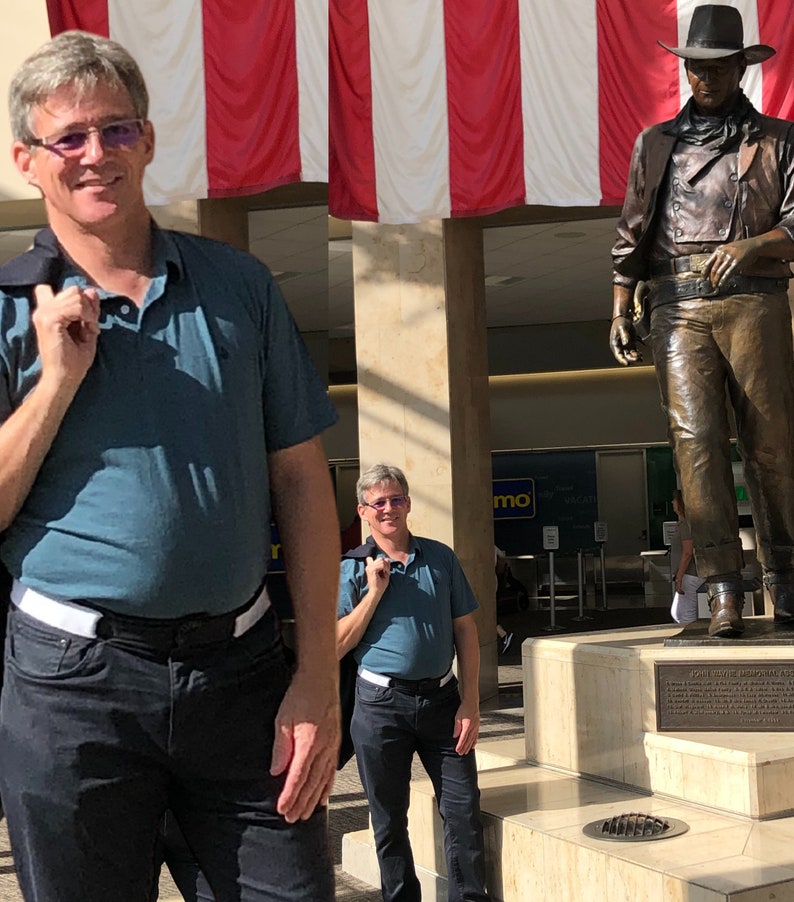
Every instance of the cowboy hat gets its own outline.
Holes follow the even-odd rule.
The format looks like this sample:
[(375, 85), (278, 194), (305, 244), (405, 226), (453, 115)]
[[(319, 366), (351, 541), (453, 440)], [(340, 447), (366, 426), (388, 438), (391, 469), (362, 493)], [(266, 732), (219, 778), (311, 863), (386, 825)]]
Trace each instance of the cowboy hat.
[(714, 59), (741, 53), (748, 64), (760, 63), (775, 54), (776, 50), (767, 45), (760, 44), (744, 48), (743, 42), (743, 24), (741, 14), (737, 9), (725, 5), (705, 4), (695, 7), (691, 21), (686, 46), (677, 48), (671, 47), (658, 40), (657, 43), (666, 50), (684, 59)]

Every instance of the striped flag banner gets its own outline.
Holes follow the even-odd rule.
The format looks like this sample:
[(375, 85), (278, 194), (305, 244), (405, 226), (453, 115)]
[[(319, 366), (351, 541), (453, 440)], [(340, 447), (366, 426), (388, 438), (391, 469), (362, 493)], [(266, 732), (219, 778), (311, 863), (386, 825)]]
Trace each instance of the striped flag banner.
[[(146, 178), (149, 202), (248, 194), (293, 181), (329, 181), (329, 212), (341, 218), (397, 223), (488, 213), (524, 203), (556, 206), (618, 204), (622, 199), (631, 148), (640, 128), (675, 115), (689, 94), (681, 61), (656, 44), (684, 45), (695, 0), (347, 0), (47, 0), (52, 32), (78, 27), (106, 35), (127, 46), (141, 65), (149, 85), (159, 148)], [(779, 51), (767, 64), (749, 67), (743, 87), (757, 108), (770, 115), (794, 119), (794, 16), (784, 0), (729, 0), (743, 12), (746, 45), (768, 42)]]
[(327, 181), (327, 133), (328, 18), (325, 0), (124, 0), (46, 0), (52, 34), (75, 27), (106, 36), (126, 46), (142, 68), (151, 96), (150, 116), (156, 128), (157, 148), (154, 162), (148, 167), (145, 187), (147, 202), (155, 204), (178, 200), (251, 194), (294, 181)]
[[(683, 46), (696, 0), (398, 0), (330, 0), (330, 163), (329, 208), (338, 217), (396, 223), (488, 213), (519, 204), (565, 206), (621, 203), (632, 145), (642, 127), (674, 116), (690, 94), (681, 61), (657, 45)], [(745, 45), (769, 43), (779, 51), (767, 64), (749, 67), (743, 86), (754, 106), (770, 115), (794, 119), (794, 89), (790, 75), (794, 59), (794, 22), (790, 3), (779, 0), (732, 0), (744, 15)]]

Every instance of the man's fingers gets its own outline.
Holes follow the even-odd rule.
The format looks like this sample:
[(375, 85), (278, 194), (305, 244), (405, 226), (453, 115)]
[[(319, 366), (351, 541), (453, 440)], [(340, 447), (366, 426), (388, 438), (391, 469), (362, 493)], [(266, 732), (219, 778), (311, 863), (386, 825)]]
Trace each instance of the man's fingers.
[(322, 753), (318, 755), (301, 759), (296, 756), (290, 764), (285, 783), (277, 803), (277, 810), (289, 823), (309, 819), (320, 803), (326, 803), (332, 789), (335, 762), (329, 754)]
[(270, 773), (275, 776), (283, 773), (289, 764), (293, 749), (293, 742), (291, 732), (287, 729), (276, 726), (275, 738), (271, 760)]
[(34, 287), (34, 298), (38, 306), (51, 300), (55, 297), (53, 290), (48, 284), (39, 284)]

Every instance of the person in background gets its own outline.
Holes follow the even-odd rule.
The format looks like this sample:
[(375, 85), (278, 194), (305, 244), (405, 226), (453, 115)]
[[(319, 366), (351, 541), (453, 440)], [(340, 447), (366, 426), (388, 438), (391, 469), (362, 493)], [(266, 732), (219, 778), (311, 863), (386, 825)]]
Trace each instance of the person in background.
[[(482, 902), (486, 899), (483, 839), (474, 748), (479, 734), (479, 640), (473, 613), (478, 605), (454, 551), (440, 542), (411, 534), (407, 523), (412, 504), (405, 474), (395, 467), (379, 463), (363, 472), (357, 484), (358, 511), (371, 533), (364, 545), (344, 556), (340, 579), (337, 633), (339, 659), (352, 649), (359, 667), (351, 733), (361, 779), (370, 808), (384, 902), (419, 902), (421, 893), (408, 836), (407, 821), (412, 761), (416, 753), (430, 777), (443, 823), (449, 902)], [(451, 668), (456, 654), (458, 678)]]
[[(501, 549), (494, 545), (494, 554), (497, 596), (500, 580), (508, 572), (508, 566), (505, 552)], [(496, 628), (499, 654), (504, 656), (510, 647), (514, 638), (513, 632), (509, 632), (498, 622)]]
[[(9, 93), (15, 167), (43, 198), (49, 226), (37, 235), (33, 249), (0, 268), (0, 555), (13, 580), (0, 719), (0, 783), (17, 874), (26, 902), (139, 902), (152, 896), (157, 834), (165, 811), (172, 813), (214, 896), (224, 899), (332, 902), (334, 890), (325, 811), (337, 759), (340, 729), (334, 630), (339, 553), (335, 498), (320, 435), (336, 416), (270, 271), (253, 257), (218, 242), (157, 228), (144, 202), (143, 177), (156, 148), (145, 83), (138, 65), (120, 44), (84, 32), (64, 32), (29, 57), (14, 76)], [(294, 673), (286, 662), (278, 621), (263, 583), (270, 553), (271, 512), (279, 530), (295, 612), (297, 661)]]
[(674, 591), (671, 613), (673, 620), (678, 623), (688, 623), (698, 619), (698, 606), (697, 591), (702, 582), (697, 575), (694, 557), (694, 548), (690, 530), (687, 522), (683, 494), (677, 489), (673, 492), (672, 501), (673, 509), (679, 519), (671, 541), (670, 552)]

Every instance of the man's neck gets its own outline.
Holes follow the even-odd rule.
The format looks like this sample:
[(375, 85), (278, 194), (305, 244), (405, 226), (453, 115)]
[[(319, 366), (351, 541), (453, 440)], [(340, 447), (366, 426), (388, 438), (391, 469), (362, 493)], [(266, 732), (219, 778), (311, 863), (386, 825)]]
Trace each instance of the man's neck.
[(373, 536), (379, 548), (390, 558), (404, 562), (410, 554), (411, 546), (411, 537), (409, 532), (406, 532), (404, 536), (392, 537)]
[(92, 230), (77, 226), (71, 221), (59, 221), (57, 217), (51, 219), (51, 226), (61, 246), (75, 264), (84, 271), (93, 283), (105, 290), (122, 295), (140, 305), (145, 297), (152, 275), (151, 221), (148, 211), (144, 208), (139, 214), (116, 223)]

